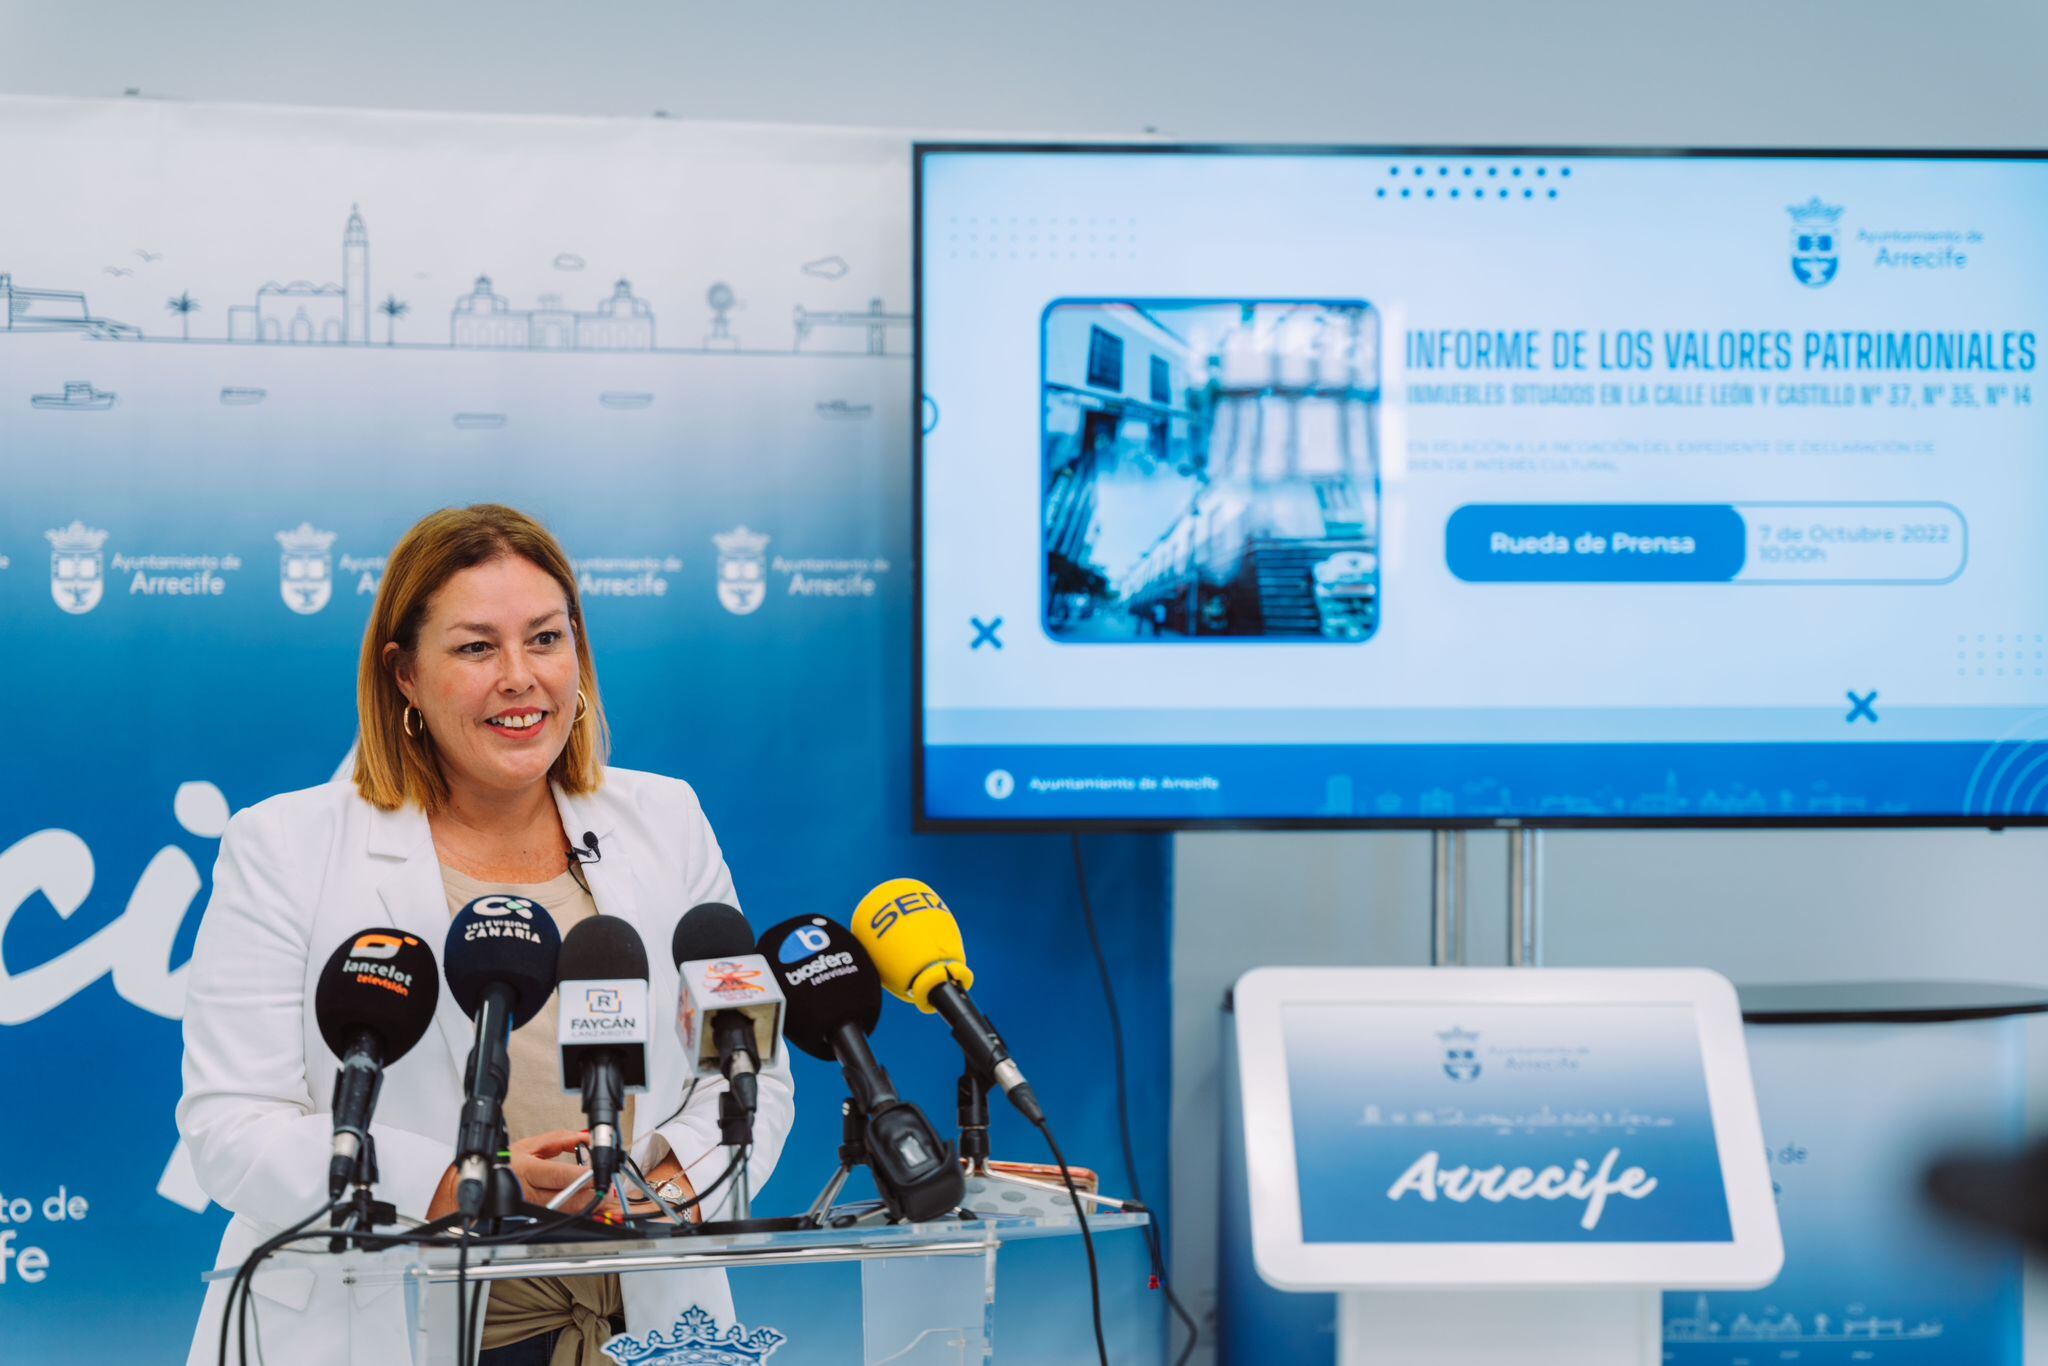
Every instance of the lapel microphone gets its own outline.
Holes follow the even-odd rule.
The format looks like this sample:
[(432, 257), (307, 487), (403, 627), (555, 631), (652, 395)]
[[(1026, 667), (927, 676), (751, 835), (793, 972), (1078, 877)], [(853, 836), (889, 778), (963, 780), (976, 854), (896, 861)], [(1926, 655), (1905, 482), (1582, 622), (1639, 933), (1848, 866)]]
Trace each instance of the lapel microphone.
[(591, 889), (581, 870), (584, 865), (601, 862), (598, 838), (593, 832), (587, 830), (583, 835), (583, 848), (570, 847), (565, 850), (568, 870), (585, 893), (590, 895)]

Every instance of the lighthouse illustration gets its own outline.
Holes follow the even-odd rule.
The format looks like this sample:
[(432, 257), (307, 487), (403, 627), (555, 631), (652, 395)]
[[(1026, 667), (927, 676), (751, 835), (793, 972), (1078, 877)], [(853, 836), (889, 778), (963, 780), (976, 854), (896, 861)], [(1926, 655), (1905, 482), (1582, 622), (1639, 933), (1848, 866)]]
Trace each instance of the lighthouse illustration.
[(288, 283), (268, 282), (257, 291), (254, 303), (231, 306), (228, 311), (228, 336), (231, 341), (292, 344), (368, 344), (371, 339), (371, 324), (368, 233), (358, 206), (353, 205), (344, 230), (341, 284), (295, 280)]

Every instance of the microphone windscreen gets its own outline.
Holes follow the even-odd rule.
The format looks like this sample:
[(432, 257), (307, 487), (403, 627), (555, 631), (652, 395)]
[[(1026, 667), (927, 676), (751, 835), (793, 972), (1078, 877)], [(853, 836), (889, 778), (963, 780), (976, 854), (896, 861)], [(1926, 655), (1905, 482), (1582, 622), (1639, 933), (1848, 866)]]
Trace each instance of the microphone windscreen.
[(973, 986), (973, 974), (965, 962), (964, 946), (958, 921), (935, 891), (917, 879), (901, 878), (880, 883), (861, 900), (852, 918), (853, 933), (867, 950), (887, 991), (931, 1014), (930, 994), (933, 988), (949, 980), (964, 990)]
[(336, 1057), (343, 1057), (359, 1031), (368, 1030), (376, 1040), (382, 1065), (389, 1066), (417, 1045), (432, 1021), (439, 994), (439, 977), (431, 949), (418, 938), (386, 928), (372, 927), (349, 937), (328, 960), (315, 985), (315, 1017), (323, 1039)]
[(753, 932), (741, 911), (723, 903), (709, 902), (694, 907), (680, 919), (672, 936), (672, 960), (675, 964), (703, 959), (740, 957), (757, 951)]
[(2048, 1244), (2048, 1143), (2018, 1154), (1992, 1150), (1946, 1154), (1930, 1167), (1923, 1178), (1925, 1192), (1937, 1206), (1953, 1217), (2029, 1242), (2037, 1251)]
[(472, 900), (453, 918), (444, 947), (443, 967), (452, 995), (465, 1014), (474, 1018), (489, 985), (504, 984), (514, 991), (512, 1028), (520, 1028), (541, 1010), (556, 986), (561, 937), (546, 908), (523, 898), (495, 894)]
[(615, 916), (596, 915), (576, 923), (562, 941), (558, 963), (559, 981), (606, 979), (646, 979), (649, 975), (649, 964), (644, 945), (636, 929), (629, 923)]
[(797, 917), (769, 928), (760, 938), (759, 949), (784, 992), (783, 1034), (786, 1042), (821, 1060), (834, 1061), (831, 1036), (847, 1022), (855, 1023), (864, 1034), (872, 1034), (880, 1016), (882, 997), (881, 982), (865, 950), (846, 928), (821, 916)]

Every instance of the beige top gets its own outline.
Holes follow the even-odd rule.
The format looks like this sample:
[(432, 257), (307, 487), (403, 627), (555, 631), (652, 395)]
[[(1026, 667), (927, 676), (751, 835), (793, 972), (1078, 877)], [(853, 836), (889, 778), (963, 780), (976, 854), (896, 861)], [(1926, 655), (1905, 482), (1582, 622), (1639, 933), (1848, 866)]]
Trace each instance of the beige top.
[[(600, 1345), (613, 1335), (611, 1320), (621, 1314), (623, 1305), (616, 1276), (499, 1281), (492, 1286), (481, 1345), (488, 1350), (556, 1330), (564, 1330), (552, 1354), (551, 1366), (608, 1366)], [(503, 1114), (509, 1142), (553, 1130), (582, 1130), (586, 1125), (579, 1094), (564, 1091), (558, 1044), (559, 999), (552, 993), (539, 1013), (512, 1034), (509, 1045), (510, 1072)], [(592, 897), (569, 871), (541, 885), (482, 882), (444, 864), (440, 865), (451, 918), (473, 899), (491, 894), (521, 897), (544, 908), (563, 937), (577, 924), (599, 913)], [(629, 1093), (621, 1117), (622, 1142), (630, 1142), (634, 1107)]]
[[(558, 1043), (559, 999), (551, 994), (540, 1012), (512, 1034), (509, 1045), (510, 1075), (503, 1112), (509, 1142), (555, 1130), (582, 1130), (586, 1124), (579, 1093), (564, 1092)], [(509, 895), (529, 900), (544, 908), (564, 938), (576, 924), (599, 913), (592, 897), (569, 871), (541, 884), (484, 883), (444, 864), (440, 865), (451, 918), (468, 902), (486, 895)], [(633, 1107), (630, 1093), (621, 1115), (622, 1141), (631, 1143)]]

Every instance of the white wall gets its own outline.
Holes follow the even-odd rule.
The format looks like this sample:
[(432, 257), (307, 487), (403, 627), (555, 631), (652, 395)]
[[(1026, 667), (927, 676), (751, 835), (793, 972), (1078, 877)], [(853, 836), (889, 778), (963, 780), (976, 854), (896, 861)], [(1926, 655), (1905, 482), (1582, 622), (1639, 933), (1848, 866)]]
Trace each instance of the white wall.
[[(1044, 0), (1001, 8), (968, 0), (538, 3), (533, 0), (358, 0), (346, 6), (134, 0), (0, 0), (0, 91), (476, 111), (677, 117), (901, 127), (919, 132), (1159, 133), (1189, 139), (1390, 142), (2027, 146), (2044, 142), (2048, 8), (2028, 0), (1730, 0), (1712, 5), (1661, 0), (1418, 0), (1400, 6), (1351, 0), (1118, 4), (1111, 0)], [(1913, 976), (2048, 980), (2048, 926), (2035, 892), (2048, 878), (2048, 835), (1914, 834), (1565, 835), (1551, 838), (1550, 960), (1557, 963), (1705, 963), (1744, 981)], [(1255, 961), (1419, 963), (1426, 953), (1427, 847), (1423, 836), (1214, 835), (1182, 838), (1177, 849), (1175, 1254), (1185, 1289), (1205, 1289), (1212, 1235), (1216, 1006), (1225, 983)], [(1498, 836), (1474, 852), (1475, 961), (1497, 951), (1502, 897)]]
[(2048, 8), (2022, 0), (1721, 0), (1417, 0), (1401, 5), (1359, 0), (1046, 1), (1000, 6), (969, 0), (629, 0), (566, 5), (556, 0), (357, 0), (345, 5), (277, 4), (262, 0), (0, 0), (0, 92), (115, 96), (132, 87), (156, 97), (519, 113), (612, 114), (949, 129), (1132, 133), (1149, 126), (1184, 138), (1385, 141), (1857, 144), (2038, 143), (2042, 134), (2039, 55), (2048, 36)]

